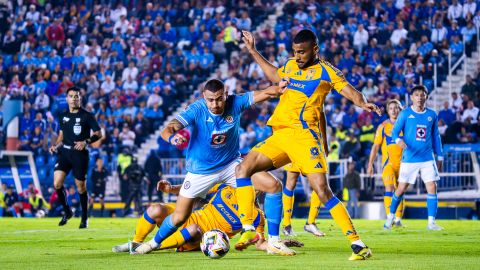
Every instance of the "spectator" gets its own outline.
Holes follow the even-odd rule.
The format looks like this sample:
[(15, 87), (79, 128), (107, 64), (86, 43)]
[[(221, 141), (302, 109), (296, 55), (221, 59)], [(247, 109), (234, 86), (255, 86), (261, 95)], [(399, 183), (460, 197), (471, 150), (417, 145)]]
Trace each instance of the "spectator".
[(467, 107), (463, 112), (461, 119), (462, 123), (463, 122), (469, 121), (470, 124), (477, 124), (478, 122), (479, 112), (479, 108), (478, 108), (475, 106), (473, 101), (468, 101), (467, 106)]
[(390, 39), (393, 45), (395, 46), (399, 44), (400, 44), (401, 39), (406, 40), (408, 32), (408, 31), (404, 29), (404, 25), (402, 21), (398, 21), (400, 22), (397, 22), (397, 27), (392, 33)]
[(454, 112), (458, 112), (458, 111), (462, 110), (462, 100), (456, 92), (452, 92), (451, 97), (449, 103), (454, 111)]
[(456, 116), (454, 111), (450, 108), (449, 103), (447, 100), (445, 103), (444, 101), (444, 108), (439, 112), (438, 116), (439, 120), (442, 119), (444, 124), (447, 126), (454, 122), (456, 120)]
[(363, 49), (368, 45), (369, 34), (368, 33), (364, 28), (364, 25), (359, 23), (357, 31), (355, 32), (353, 37), (354, 39), (353, 44), (356, 50), (361, 54), (363, 53)]
[(347, 208), (351, 217), (354, 218), (359, 218), (360, 214), (358, 204), (360, 194), (361, 182), (360, 174), (355, 170), (355, 164), (356, 163), (352, 162), (348, 164), (348, 172), (345, 176), (343, 182), (344, 189), (348, 192), (348, 196)]
[(476, 84), (473, 80), (471, 76), (470, 74), (466, 75), (466, 83), (462, 86), (461, 90), (461, 94), (464, 95), (468, 96), (470, 100), (474, 100), (476, 97), (478, 90), (479, 90), (477, 85)]
[(146, 175), (148, 179), (148, 187), (147, 191), (148, 197), (148, 202), (151, 203), (153, 202), (153, 194), (156, 193), (158, 198), (157, 197), (157, 202), (163, 202), (163, 193), (159, 190), (157, 190), (157, 184), (162, 178), (163, 170), (160, 159), (156, 150), (151, 150), (149, 155), (146, 161), (144, 166)]

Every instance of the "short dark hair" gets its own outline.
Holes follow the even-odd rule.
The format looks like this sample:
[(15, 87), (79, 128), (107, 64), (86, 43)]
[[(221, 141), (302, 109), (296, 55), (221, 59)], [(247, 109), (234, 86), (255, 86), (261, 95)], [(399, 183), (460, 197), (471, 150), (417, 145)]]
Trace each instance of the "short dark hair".
[(213, 92), (223, 91), (225, 87), (223, 82), (217, 79), (212, 79), (208, 81), (204, 84), (203, 91), (207, 91), (206, 90)]
[(80, 88), (79, 88), (76, 86), (71, 86), (73, 87), (69, 87), (66, 92), (67, 96), (70, 91), (80, 92)]
[(312, 44), (318, 44), (318, 42), (316, 34), (312, 31), (308, 29), (303, 29), (296, 34), (293, 40), (294, 44), (309, 42)]
[(414, 86), (411, 90), (411, 92), (412, 94), (417, 91), (421, 91), (426, 92), (424, 93), (428, 96), (429, 93), (427, 88), (423, 85), (418, 85)]

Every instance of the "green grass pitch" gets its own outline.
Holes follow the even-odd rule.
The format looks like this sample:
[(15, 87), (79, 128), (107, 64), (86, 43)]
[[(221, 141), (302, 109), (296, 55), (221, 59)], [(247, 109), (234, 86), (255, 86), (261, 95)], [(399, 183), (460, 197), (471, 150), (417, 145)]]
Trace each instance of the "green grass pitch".
[[(385, 232), (382, 228), (383, 221), (354, 220), (354, 222), (365, 243), (370, 246), (374, 255), (370, 260), (350, 262), (347, 259), (351, 252), (348, 241), (343, 237), (332, 220), (318, 220), (319, 227), (328, 235), (323, 238), (315, 238), (303, 231), (304, 220), (294, 220), (294, 228), (298, 234), (297, 239), (304, 242), (304, 248), (296, 248), (297, 255), (293, 257), (283, 257), (271, 255), (251, 248), (243, 252), (238, 252), (232, 249), (225, 257), (219, 260), (213, 260), (206, 257), (200, 252), (179, 253), (169, 250), (146, 255), (113, 254), (110, 247), (131, 240), (136, 219), (107, 219), (91, 218), (88, 230), (78, 230), (79, 219), (73, 219), (64, 227), (57, 227), (58, 219), (20, 219), (2, 218), (0, 222), (0, 265), (2, 269), (154, 269), (326, 269), (446, 269), (451, 270), (480, 269), (480, 221), (441, 221), (437, 222), (446, 229), (439, 232), (426, 231), (426, 220), (404, 220), (405, 228)], [(236, 238), (231, 241), (233, 246)]]

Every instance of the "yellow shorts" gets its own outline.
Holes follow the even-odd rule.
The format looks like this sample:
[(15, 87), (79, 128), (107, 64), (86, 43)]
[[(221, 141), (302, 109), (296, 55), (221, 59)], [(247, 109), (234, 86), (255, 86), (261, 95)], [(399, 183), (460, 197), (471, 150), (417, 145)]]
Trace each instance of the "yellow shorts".
[(290, 163), (288, 164), (283, 167), (285, 171), (296, 173), (299, 173), (299, 169), (298, 166), (297, 166), (292, 163)]
[(260, 153), (272, 160), (273, 164), (277, 169), (289, 163), (293, 163), (297, 167), (299, 172), (305, 175), (313, 173), (327, 173), (328, 169), (325, 155), (322, 149), (320, 139), (320, 135), (311, 129), (299, 129), (283, 128), (273, 132), (273, 135), (268, 138), (264, 141), (257, 144), (252, 150)]
[(389, 185), (393, 185), (396, 187), (398, 186), (399, 168), (397, 168), (389, 163), (384, 166), (382, 174), (382, 178), (385, 186)]

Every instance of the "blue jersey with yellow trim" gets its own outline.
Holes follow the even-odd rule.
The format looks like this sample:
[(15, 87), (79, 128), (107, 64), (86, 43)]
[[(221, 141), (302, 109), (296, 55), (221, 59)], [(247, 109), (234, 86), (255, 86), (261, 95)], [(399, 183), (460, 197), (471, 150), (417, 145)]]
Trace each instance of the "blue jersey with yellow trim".
[(191, 126), (191, 134), (186, 157), (186, 170), (191, 173), (200, 174), (208, 174), (219, 170), (232, 162), (240, 156), (239, 149), (239, 131), (241, 114), (253, 104), (253, 92), (249, 92), (243, 95), (232, 95), (227, 98), (223, 114), (219, 115), (212, 114), (209, 110), (204, 99), (199, 100), (190, 105), (187, 109), (177, 115), (176, 119), (186, 127)]
[(321, 60), (317, 63), (305, 69), (300, 69), (293, 57), (286, 62), (284, 66), (278, 69), (277, 72), (281, 78), (290, 77), (290, 82), (280, 100), (273, 114), (267, 123), (270, 127), (271, 125), (274, 130), (285, 127), (294, 128), (310, 128), (318, 131), (319, 120), (325, 99), (332, 88), (340, 92), (348, 84), (341, 71), (334, 67), (327, 61)]

